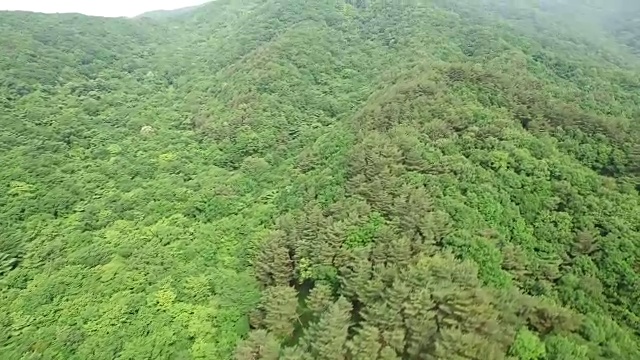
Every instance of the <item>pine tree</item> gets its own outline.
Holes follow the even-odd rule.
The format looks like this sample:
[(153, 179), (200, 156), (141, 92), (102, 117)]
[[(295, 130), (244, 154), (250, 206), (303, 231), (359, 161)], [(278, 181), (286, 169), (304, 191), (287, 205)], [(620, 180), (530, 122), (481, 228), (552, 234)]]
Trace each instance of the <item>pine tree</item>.
[(261, 329), (259, 330), (254, 330), (249, 333), (249, 336), (238, 345), (235, 356), (236, 360), (277, 360), (280, 350), (280, 346), (277, 340), (269, 333), (265, 330)]
[(421, 354), (429, 354), (433, 353), (433, 348), (441, 330), (436, 313), (431, 310), (435, 305), (428, 295), (429, 294), (413, 294), (405, 306), (405, 315), (406, 319), (405, 323), (406, 329), (405, 351), (411, 358), (417, 358)]
[(543, 252), (538, 253), (539, 260), (535, 275), (539, 277), (540, 280), (547, 281), (552, 283), (561, 277), (560, 264), (561, 266), (562, 260), (555, 254), (551, 254)]
[(381, 346), (379, 342), (380, 336), (380, 332), (377, 328), (365, 324), (362, 328), (359, 329), (357, 334), (347, 344), (349, 351), (349, 358), (355, 360), (364, 360), (377, 359)]
[(412, 290), (407, 282), (403, 280), (401, 276), (399, 276), (393, 281), (392, 285), (385, 290), (384, 301), (392, 312), (396, 313), (396, 326), (402, 324), (402, 318), (397, 316), (403, 315), (404, 310), (404, 306), (409, 298), (411, 294)]
[(317, 240), (319, 233), (323, 230), (327, 228), (328, 223), (328, 219), (325, 217), (321, 208), (318, 204), (310, 203), (305, 207), (304, 214), (305, 214), (302, 220), (300, 230), (300, 234), (303, 242), (308, 243), (312, 242)]
[(394, 200), (394, 208), (393, 215), (394, 223), (401, 229), (403, 234), (411, 240), (414, 254), (421, 253), (434, 253), (434, 246), (441, 246), (442, 239), (448, 231), (448, 226), (445, 214), (435, 211), (428, 194), (422, 186), (418, 188), (405, 186), (400, 193), (404, 194)]
[(581, 319), (578, 315), (567, 309), (562, 308), (548, 300), (541, 300), (537, 298), (529, 297), (523, 297), (518, 312), (521, 318), (525, 320), (529, 327), (536, 330), (540, 334), (544, 336), (553, 332), (572, 331), (576, 329), (580, 325)]
[(284, 286), (289, 285), (293, 278), (293, 265), (289, 255), (289, 251), (285, 245), (284, 238), (285, 234), (281, 231), (275, 231), (261, 243), (257, 254), (253, 262), (256, 276), (263, 286), (268, 286), (275, 285)]
[(351, 322), (351, 318), (352, 304), (343, 297), (340, 297), (320, 318), (317, 322), (311, 324), (307, 329), (301, 342), (308, 351), (313, 359), (322, 360), (344, 360), (346, 352), (346, 345), (349, 327)]
[(628, 169), (631, 174), (635, 176), (640, 183), (640, 144), (634, 144), (629, 152), (629, 164)]
[(427, 170), (428, 166), (424, 159), (420, 150), (424, 148), (424, 146), (418, 138), (413, 130), (410, 126), (400, 125), (393, 130), (393, 141), (402, 152), (402, 162), (406, 169), (410, 171), (414, 171), (423, 172)]
[(306, 300), (306, 305), (312, 312), (314, 316), (318, 316), (328, 308), (333, 302), (333, 296), (331, 287), (325, 283), (320, 282), (315, 284), (314, 288), (311, 289), (309, 294)]
[(289, 347), (284, 349), (281, 354), (279, 360), (313, 360), (308, 353), (304, 352), (301, 348), (297, 346), (292, 346), (294, 347)]
[(588, 231), (581, 231), (576, 234), (575, 241), (572, 248), (571, 254), (574, 258), (580, 255), (590, 255), (600, 249), (597, 239)]
[(366, 199), (373, 209), (382, 214), (389, 216), (393, 210), (393, 197), (390, 184), (395, 181), (388, 172), (383, 172), (380, 177), (369, 181), (362, 184), (359, 190), (358, 194)]
[(364, 285), (358, 294), (359, 299), (362, 303), (367, 304), (383, 299), (384, 292), (391, 282), (393, 275), (388, 268), (383, 265), (373, 265), (370, 274), (370, 278)]
[(388, 243), (388, 262), (392, 264), (401, 269), (408, 266), (412, 263), (413, 254), (411, 240), (406, 237), (402, 236), (397, 236)]
[(401, 358), (391, 347), (387, 346), (386, 346), (381, 349), (380, 354), (378, 358), (380, 360), (400, 360)]
[(509, 243), (502, 248), (503, 259), (502, 266), (503, 268), (513, 275), (516, 280), (523, 282), (527, 279), (529, 274), (528, 267), (529, 261), (525, 253), (519, 246)]
[(375, 239), (375, 243), (370, 258), (374, 265), (382, 265), (393, 266), (400, 269), (405, 267), (411, 263), (413, 249), (412, 248), (411, 240), (404, 236), (398, 233), (394, 227), (385, 225), (378, 230)]
[(388, 262), (388, 254), (390, 251), (389, 244), (383, 241), (380, 241), (379, 237), (375, 238), (375, 243), (370, 245), (371, 250), (369, 256), (370, 261), (371, 261), (373, 266), (379, 265), (380, 266), (385, 266)]
[(289, 254), (289, 250), (281, 244), (274, 244), (272, 251), (273, 255), (270, 273), (271, 272), (272, 284), (279, 286), (286, 286), (291, 284), (294, 273), (292, 262)]
[(400, 150), (392, 144), (387, 135), (373, 132), (365, 137), (362, 142), (355, 146), (350, 155), (349, 164), (349, 180), (347, 186), (351, 194), (360, 195), (370, 203), (372, 208), (385, 215), (390, 215), (393, 203), (393, 198), (400, 188), (398, 176), (402, 173), (402, 156)]
[(299, 280), (300, 282), (304, 280), (304, 276), (300, 274), (301, 269), (298, 266), (305, 261), (308, 267), (313, 268), (318, 265), (321, 265), (319, 249), (321, 246), (318, 241), (320, 232), (328, 227), (328, 221), (324, 216), (322, 210), (318, 204), (310, 203), (306, 205), (303, 213), (298, 222), (293, 242), (294, 256), (296, 263)]
[(264, 318), (265, 317), (264, 310), (260, 308), (256, 308), (249, 312), (249, 323), (251, 327), (255, 329), (260, 328), (263, 326)]
[(442, 332), (435, 345), (431, 359), (446, 360), (452, 359), (459, 360), (501, 360), (505, 359), (505, 351), (502, 345), (485, 338), (476, 333), (467, 333), (455, 328), (451, 328)]
[(320, 230), (319, 236), (315, 244), (315, 253), (318, 263), (326, 266), (330, 266), (334, 265), (334, 260), (343, 244), (345, 237), (345, 233), (344, 224), (338, 221), (331, 221), (328, 226)]
[[(484, 343), (488, 347), (482, 348), (485, 354), (493, 354), (495, 349), (501, 349), (504, 353), (514, 331), (512, 327), (500, 321), (502, 317), (495, 305), (496, 299), (488, 290), (481, 288), (474, 268), (468, 264), (458, 262), (451, 257), (436, 256), (424, 260), (411, 268), (407, 278), (413, 285), (413, 290), (405, 307), (405, 321), (407, 325), (407, 351), (410, 355), (429, 354), (438, 356), (438, 346), (442, 347), (443, 341), (448, 343), (447, 337), (457, 331), (472, 344)], [(477, 341), (471, 339), (482, 339)]]
[(268, 288), (264, 291), (262, 305), (265, 313), (264, 322), (267, 329), (275, 336), (280, 339), (285, 339), (291, 336), (294, 330), (294, 326), (295, 322), (298, 318), (297, 311), (298, 300), (297, 295), (297, 291), (293, 288), (286, 286), (276, 286)]
[(406, 326), (405, 309), (411, 290), (404, 281), (398, 278), (389, 286), (383, 291), (382, 298), (378, 301), (364, 303), (365, 307), (360, 313), (366, 324), (377, 327), (381, 332), (381, 338), (385, 340), (383, 341), (397, 351), (402, 352), (404, 347), (406, 332)]
[(341, 294), (350, 298), (364, 298), (367, 288), (369, 280), (371, 279), (372, 265), (368, 258), (369, 251), (366, 249), (357, 249), (351, 253), (349, 263), (341, 268), (339, 273), (340, 287)]

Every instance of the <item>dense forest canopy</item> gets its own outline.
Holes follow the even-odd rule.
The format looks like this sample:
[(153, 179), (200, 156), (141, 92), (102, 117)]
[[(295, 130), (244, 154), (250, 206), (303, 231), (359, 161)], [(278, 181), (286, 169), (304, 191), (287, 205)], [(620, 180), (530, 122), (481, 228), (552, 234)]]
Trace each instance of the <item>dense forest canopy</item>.
[(640, 10), (636, 2), (601, 0), (433, 0), (391, 1), (369, 0), (220, 0), (184, 11), (154, 13), (132, 19), (106, 19), (73, 14), (0, 13), (0, 359), (338, 359), (640, 360)]

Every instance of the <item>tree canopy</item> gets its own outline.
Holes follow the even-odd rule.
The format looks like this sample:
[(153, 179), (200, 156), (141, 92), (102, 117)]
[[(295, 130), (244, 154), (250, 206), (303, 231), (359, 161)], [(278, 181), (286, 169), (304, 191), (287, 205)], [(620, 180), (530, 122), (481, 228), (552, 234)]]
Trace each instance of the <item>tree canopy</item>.
[(1, 359), (146, 359), (499, 360), (640, 359), (640, 46), (639, 7), (630, 1), (424, 0), (392, 2), (377, 0), (219, 0), (199, 7), (126, 19), (108, 19), (79, 15), (0, 12), (0, 355)]

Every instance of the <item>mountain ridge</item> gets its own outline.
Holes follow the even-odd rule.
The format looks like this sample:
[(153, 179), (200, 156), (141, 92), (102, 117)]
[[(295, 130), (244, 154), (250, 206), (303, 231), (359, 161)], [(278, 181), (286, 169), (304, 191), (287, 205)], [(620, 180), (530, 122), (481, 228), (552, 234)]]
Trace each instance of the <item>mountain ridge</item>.
[(148, 11), (138, 15), (132, 17), (133, 19), (142, 18), (148, 18), (159, 19), (168, 18), (185, 15), (203, 6), (207, 5), (206, 1), (205, 3), (197, 5), (190, 6), (178, 8), (179, 9), (165, 10), (166, 9)]

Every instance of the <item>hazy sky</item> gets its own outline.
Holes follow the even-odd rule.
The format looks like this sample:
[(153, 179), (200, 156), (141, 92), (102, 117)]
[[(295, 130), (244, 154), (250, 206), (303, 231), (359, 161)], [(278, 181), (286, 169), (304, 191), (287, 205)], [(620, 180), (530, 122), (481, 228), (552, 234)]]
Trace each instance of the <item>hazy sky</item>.
[(209, 0), (0, 0), (0, 10), (21, 10), (52, 13), (59, 12), (75, 12), (89, 15), (106, 16), (135, 16), (147, 11), (165, 9), (173, 9), (200, 4), (207, 2)]

